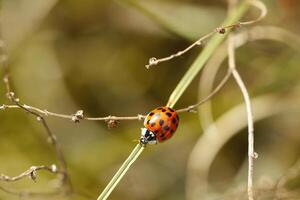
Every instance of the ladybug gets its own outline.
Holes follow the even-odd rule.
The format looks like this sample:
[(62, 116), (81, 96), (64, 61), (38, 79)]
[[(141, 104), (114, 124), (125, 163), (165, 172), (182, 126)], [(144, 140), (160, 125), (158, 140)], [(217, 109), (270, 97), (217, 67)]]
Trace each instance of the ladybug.
[(144, 126), (146, 127), (141, 129), (141, 135), (140, 142), (142, 145), (151, 144), (155, 144), (163, 142), (168, 139), (172, 137), (176, 130), (178, 126), (179, 122), (179, 117), (176, 111), (171, 108), (167, 107), (158, 107), (150, 112), (146, 117), (144, 121)]

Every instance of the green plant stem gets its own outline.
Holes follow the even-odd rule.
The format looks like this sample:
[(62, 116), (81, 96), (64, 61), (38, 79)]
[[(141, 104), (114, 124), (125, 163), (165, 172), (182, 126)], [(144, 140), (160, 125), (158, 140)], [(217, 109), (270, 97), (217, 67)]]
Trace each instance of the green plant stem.
[(134, 148), (132, 152), (125, 161), (114, 176), (106, 187), (97, 199), (98, 200), (106, 200), (109, 196), (116, 186), (120, 181), (123, 177), (130, 167), (135, 161), (143, 151), (145, 147), (139, 144), (137, 144), (135, 148)]
[[(177, 85), (176, 87), (170, 96), (167, 105), (169, 107), (174, 107), (174, 106), (183, 93), (192, 81), (208, 60), (212, 55), (216, 49), (223, 41), (226, 37), (228, 33), (228, 31), (223, 35), (217, 34), (212, 37), (208, 42), (207, 45), (196, 59), (192, 65)], [(249, 8), (249, 4), (245, 0), (240, 3), (235, 11), (223, 22), (223, 26), (225, 26), (236, 23), (243, 15), (248, 9)]]

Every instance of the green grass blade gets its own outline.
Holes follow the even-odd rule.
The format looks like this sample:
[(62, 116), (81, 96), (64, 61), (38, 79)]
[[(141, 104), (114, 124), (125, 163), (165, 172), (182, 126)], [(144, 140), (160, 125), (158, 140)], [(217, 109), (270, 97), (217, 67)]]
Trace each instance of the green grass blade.
[[(189, 69), (177, 85), (176, 87), (170, 96), (167, 105), (169, 107), (173, 107), (186, 89), (204, 65), (214, 52), (216, 48), (220, 45), (225, 38), (228, 33), (228, 31), (223, 35), (217, 34), (215, 35), (208, 41), (207, 45), (196, 59)], [(237, 22), (243, 15), (247, 10), (249, 6), (250, 5), (245, 2), (247, 1), (242, 1), (239, 5), (236, 11), (223, 22), (223, 26), (225, 26), (233, 24)]]
[(106, 200), (109, 196), (116, 186), (120, 181), (123, 177), (130, 167), (144, 150), (144, 148), (142, 145), (138, 144), (137, 145), (133, 150), (132, 152), (122, 165), (114, 176), (106, 187), (97, 199), (98, 200)]

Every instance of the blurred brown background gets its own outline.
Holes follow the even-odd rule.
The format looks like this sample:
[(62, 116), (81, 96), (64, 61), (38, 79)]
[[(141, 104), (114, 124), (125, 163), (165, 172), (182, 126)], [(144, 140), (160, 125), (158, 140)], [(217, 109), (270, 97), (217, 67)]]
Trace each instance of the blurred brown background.
[[(82, 108), (87, 116), (105, 116), (109, 115), (126, 116), (146, 113), (153, 108), (166, 104), (170, 94), (200, 51), (196, 49), (181, 57), (147, 70), (144, 66), (152, 56), (163, 57), (182, 49), (201, 36), (209, 32), (220, 24), (226, 16), (226, 1), (222, 0), (211, 1), (207, 0), (116, 0), (112, 1), (86, 0), (46, 0), (40, 1), (18, 0), (2, 0), (2, 25), (4, 39), (9, 49), (11, 73), (14, 88), (21, 102), (55, 112), (71, 114)], [(237, 50), (237, 64), (249, 90), (251, 97), (255, 98), (264, 95), (275, 95), (278, 104), (274, 105), (274, 109), (281, 107), (283, 112), (274, 112), (269, 108), (267, 115), (255, 124), (256, 150), (260, 155), (255, 167), (255, 179), (257, 187), (273, 185), (298, 160), (300, 151), (299, 94), (299, 53), (285, 44), (274, 41), (259, 40), (250, 43)], [(139, 138), (142, 122), (132, 121), (122, 121), (117, 128), (109, 130), (104, 122), (83, 121), (77, 125), (67, 120), (50, 117), (47, 119), (52, 130), (57, 136), (63, 147), (75, 190), (87, 193), (95, 200), (113, 175), (136, 144), (132, 141)], [(177, 200), (185, 199), (186, 191), (187, 163), (192, 149), (203, 132), (198, 114), (184, 113), (180, 115), (181, 122), (175, 136), (168, 142), (147, 148), (113, 193), (110, 199)], [(0, 111), (0, 174), (17, 175), (32, 165), (37, 165), (57, 163), (53, 148), (47, 143), (44, 130), (34, 118), (18, 110), (10, 110)], [(214, 159), (208, 177), (212, 197), (234, 190), (246, 189), (247, 129), (243, 124), (237, 132), (222, 148)], [(296, 0), (265, 0), (269, 14), (259, 25), (271, 25), (281, 27), (299, 35), (299, 23), (300, 3)], [(213, 100), (213, 112), (216, 119), (230, 113), (232, 108), (242, 102), (242, 97), (234, 81), (230, 80), (226, 86)], [(14, 189), (25, 190), (48, 191), (54, 184), (52, 180), (54, 176), (42, 171), (38, 175), (37, 184), (28, 179), (13, 183), (0, 182), (2, 186)], [(181, 98), (175, 108), (180, 108), (198, 102), (198, 76)], [(296, 200), (300, 185), (300, 171), (298, 177), (294, 178), (288, 189)], [(239, 119), (245, 115), (243, 106), (226, 125), (225, 130), (240, 123)], [(19, 199), (19, 197), (0, 191), (0, 199)], [(54, 197), (51, 199), (90, 199), (79, 195), (68, 197)], [(3, 85), (1, 83), (1, 104), (6, 102)], [(257, 11), (251, 9), (246, 18), (255, 18)], [(224, 61), (221, 73), (216, 77), (219, 81), (228, 64)], [(206, 150), (210, 152), (212, 147), (208, 145)], [(254, 110), (264, 110), (258, 106)], [(264, 101), (265, 105), (270, 105), (268, 101)], [(268, 196), (263, 198), (272, 199)]]

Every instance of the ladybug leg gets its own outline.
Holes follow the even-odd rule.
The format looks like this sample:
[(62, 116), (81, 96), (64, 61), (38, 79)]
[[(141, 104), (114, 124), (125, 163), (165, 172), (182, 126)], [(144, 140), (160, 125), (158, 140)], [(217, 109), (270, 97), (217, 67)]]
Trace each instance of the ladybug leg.
[(142, 146), (146, 146), (146, 145), (148, 142), (145, 138), (141, 137), (140, 139), (140, 143)]
[(157, 144), (157, 142), (156, 135), (152, 132), (145, 128), (142, 128), (141, 131), (141, 135), (140, 142), (142, 145), (151, 144)]

